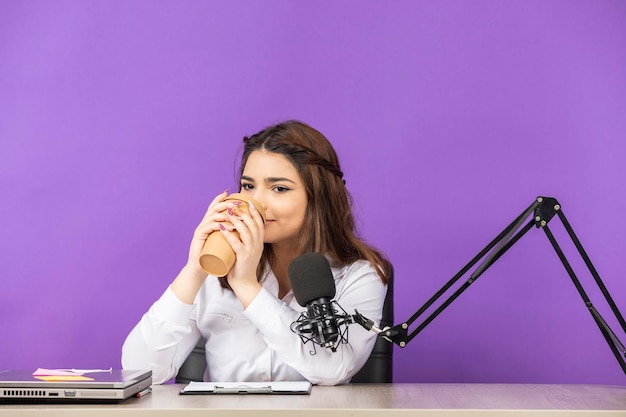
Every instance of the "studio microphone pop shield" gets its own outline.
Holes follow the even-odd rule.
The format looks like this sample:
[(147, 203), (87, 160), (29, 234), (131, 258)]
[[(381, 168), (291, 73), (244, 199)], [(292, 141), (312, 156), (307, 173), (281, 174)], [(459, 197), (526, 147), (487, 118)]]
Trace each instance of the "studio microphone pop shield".
[(311, 301), (324, 298), (329, 300), (334, 298), (336, 292), (334, 278), (328, 261), (325, 256), (319, 253), (306, 253), (294, 259), (289, 266), (288, 273), (293, 293), (299, 305), (306, 307)]

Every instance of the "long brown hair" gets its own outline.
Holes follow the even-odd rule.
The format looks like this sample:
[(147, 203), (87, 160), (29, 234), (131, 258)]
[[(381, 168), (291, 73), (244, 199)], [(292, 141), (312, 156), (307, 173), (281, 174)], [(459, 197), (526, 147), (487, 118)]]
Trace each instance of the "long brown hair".
[[(387, 258), (378, 250), (367, 244), (357, 236), (355, 222), (352, 210), (352, 199), (346, 187), (335, 150), (325, 136), (315, 129), (299, 121), (291, 120), (267, 128), (254, 135), (243, 139), (244, 145), (239, 174), (241, 178), (249, 156), (254, 151), (262, 150), (282, 155), (292, 162), (297, 170), (306, 189), (307, 201), (307, 208), (298, 243), (298, 253), (316, 252), (328, 255), (341, 264), (349, 264), (361, 259), (368, 260), (376, 269), (383, 282), (387, 283), (391, 272), (391, 266)], [(266, 243), (256, 277), (260, 280), (264, 275), (267, 264), (272, 265), (273, 257), (271, 245)]]

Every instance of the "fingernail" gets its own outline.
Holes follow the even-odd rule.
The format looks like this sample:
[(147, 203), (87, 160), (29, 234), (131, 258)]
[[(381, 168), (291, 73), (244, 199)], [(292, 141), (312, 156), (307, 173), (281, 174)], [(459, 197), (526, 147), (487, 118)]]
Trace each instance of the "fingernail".
[(223, 194), (228, 194), (229, 190), (229, 188), (225, 189), (222, 193)]
[(233, 201), (233, 205), (237, 206), (241, 204), (241, 201), (235, 200), (237, 201)]
[(227, 213), (232, 216), (234, 215), (234, 212), (229, 208), (227, 208)]
[(249, 207), (251, 211), (256, 211), (256, 206), (255, 208), (254, 204), (249, 204)]
[(219, 228), (223, 231), (227, 230), (226, 229), (223, 224), (220, 223), (219, 226)]

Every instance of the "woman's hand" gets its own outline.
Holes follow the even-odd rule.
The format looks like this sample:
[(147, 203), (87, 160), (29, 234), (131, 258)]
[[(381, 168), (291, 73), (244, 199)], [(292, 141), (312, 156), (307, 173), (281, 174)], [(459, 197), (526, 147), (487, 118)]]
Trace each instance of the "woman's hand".
[(203, 271), (200, 265), (199, 260), (201, 252), (207, 238), (212, 232), (220, 230), (220, 224), (230, 221), (226, 211), (228, 207), (233, 203), (222, 202), (228, 195), (227, 191), (224, 192), (215, 197), (209, 206), (199, 225), (195, 229), (190, 246), (187, 264), (188, 268)]
[(222, 201), (228, 196), (227, 190), (215, 197), (209, 206), (199, 225), (195, 229), (190, 246), (187, 263), (172, 283), (171, 288), (175, 295), (185, 303), (192, 304), (198, 291), (206, 279), (207, 274), (200, 265), (199, 260), (202, 249), (207, 238), (210, 233), (220, 230), (220, 224), (230, 221), (229, 217), (226, 210), (232, 203)]
[(240, 238), (231, 230), (223, 225), (219, 228), (236, 254), (236, 262), (227, 277), (229, 284), (245, 308), (257, 295), (261, 288), (257, 280), (256, 272), (264, 247), (264, 233), (265, 227), (263, 219), (259, 212), (255, 209), (253, 204), (248, 204), (249, 211), (227, 208), (226, 213), (229, 222), (238, 233)]

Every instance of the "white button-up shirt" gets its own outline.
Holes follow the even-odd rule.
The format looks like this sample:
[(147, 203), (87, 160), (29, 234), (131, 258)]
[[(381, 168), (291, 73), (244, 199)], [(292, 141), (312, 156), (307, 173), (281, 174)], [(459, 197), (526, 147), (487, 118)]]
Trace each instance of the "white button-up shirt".
[[(181, 365), (202, 336), (206, 339), (207, 381), (255, 381), (308, 380), (315, 384), (334, 385), (348, 382), (367, 360), (375, 341), (375, 334), (353, 324), (348, 328), (348, 343), (339, 345), (336, 352), (317, 346), (313, 347), (312, 342), (303, 343), (300, 337), (291, 330), (291, 325), (305, 308), (298, 304), (291, 291), (282, 299), (278, 299), (278, 281), (271, 271), (261, 283), (263, 288), (245, 310), (233, 292), (221, 287), (217, 279), (209, 276), (197, 295), (193, 305), (180, 301), (169, 288), (153, 305), (127, 337), (122, 350), (122, 364), (125, 369), (152, 369), (154, 383), (163, 383), (176, 375)], [(331, 266), (336, 286), (335, 300), (349, 314), (354, 314), (355, 310), (379, 324), (387, 288), (368, 261), (358, 261), (343, 267)]]

